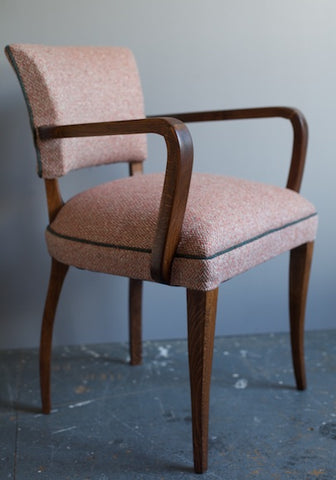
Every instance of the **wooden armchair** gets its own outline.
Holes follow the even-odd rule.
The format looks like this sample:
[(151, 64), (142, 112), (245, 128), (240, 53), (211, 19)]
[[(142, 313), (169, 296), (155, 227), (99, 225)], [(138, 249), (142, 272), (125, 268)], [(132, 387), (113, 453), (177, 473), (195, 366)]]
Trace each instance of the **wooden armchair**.
[[(18, 77), (27, 103), (38, 158), (38, 172), (45, 182), (50, 223), (46, 231), (46, 241), (52, 260), (51, 272), (42, 325), (40, 351), (40, 374), (43, 413), (50, 412), (50, 367), (53, 325), (60, 292), (69, 266), (130, 277), (130, 350), (131, 364), (139, 364), (141, 360), (141, 305), (143, 281), (152, 281), (187, 288), (189, 363), (195, 472), (203, 472), (207, 469), (209, 397), (218, 287), (224, 281), (285, 251), (290, 251), (290, 318), (292, 353), (297, 389), (306, 387), (303, 345), (305, 306), (314, 241), (317, 227), (317, 214), (313, 205), (297, 193), (301, 185), (307, 145), (307, 126), (303, 115), (293, 108), (278, 107), (175, 114), (167, 116), (145, 118), (141, 88), (135, 61), (130, 51), (124, 48), (102, 47), (52, 47), (16, 44), (6, 47), (6, 54)], [(195, 122), (261, 118), (282, 117), (290, 121), (293, 128), (293, 151), (286, 189), (224, 176), (192, 173), (193, 153), (192, 139), (185, 123)], [(116, 162), (129, 162), (130, 177), (117, 180), (81, 192), (64, 204), (56, 179), (74, 169)], [(143, 162), (146, 157), (146, 133), (162, 135), (167, 147), (166, 173), (143, 175)]]

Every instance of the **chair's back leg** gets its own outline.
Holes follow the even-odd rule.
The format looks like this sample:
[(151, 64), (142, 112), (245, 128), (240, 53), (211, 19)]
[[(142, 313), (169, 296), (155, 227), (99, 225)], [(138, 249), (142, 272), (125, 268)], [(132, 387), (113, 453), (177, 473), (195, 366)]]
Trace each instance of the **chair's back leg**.
[(189, 366), (191, 395), (194, 463), (195, 473), (201, 473), (207, 470), (208, 451), (208, 432), (209, 410), (209, 400), (212, 364), (213, 349), (218, 293), (218, 288), (210, 291), (201, 291), (187, 290), (188, 333)]
[(42, 405), (42, 409), (43, 413), (49, 413), (51, 408), (50, 381), (50, 372), (51, 354), (53, 327), (57, 306), (60, 294), (65, 277), (68, 270), (69, 266), (52, 259), (51, 272), (50, 274), (49, 285), (45, 305), (42, 324), (40, 343), (40, 381)]
[(142, 360), (142, 290), (143, 282), (140, 280), (130, 279), (129, 284), (129, 337), (130, 359), (130, 365), (137, 365), (141, 364)]
[(296, 383), (299, 390), (304, 390), (306, 386), (305, 364), (304, 357), (304, 327), (306, 300), (307, 296), (311, 264), (313, 252), (314, 242), (309, 242), (290, 251), (290, 265), (289, 288), (290, 323), (292, 355)]

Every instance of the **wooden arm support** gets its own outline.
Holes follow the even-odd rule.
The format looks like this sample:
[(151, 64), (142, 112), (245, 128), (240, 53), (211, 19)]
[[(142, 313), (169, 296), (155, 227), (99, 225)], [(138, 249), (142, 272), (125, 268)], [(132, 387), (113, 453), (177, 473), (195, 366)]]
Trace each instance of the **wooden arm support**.
[(263, 107), (257, 108), (181, 113), (177, 113), (161, 116), (151, 116), (145, 119), (58, 126), (42, 126), (35, 132), (40, 141), (46, 141), (53, 138), (62, 138), (154, 133), (164, 137), (167, 148), (167, 161), (165, 178), (151, 261), (151, 273), (153, 280), (162, 283), (169, 283), (172, 263), (179, 240), (187, 201), (192, 170), (193, 156), (193, 148), (191, 136), (184, 123), (211, 121), (268, 118), (282, 118), (287, 119), (291, 122), (293, 130), (293, 146), (290, 167), (286, 187), (298, 192), (300, 188), (304, 169), (308, 138), (308, 128), (305, 118), (299, 110), (288, 107)]
[(289, 172), (287, 180), (287, 187), (295, 191), (299, 192), (303, 175), (308, 139), (308, 127), (304, 116), (299, 110), (289, 107), (262, 107), (260, 108), (254, 108), (227, 110), (197, 112), (185, 113), (175, 113), (163, 116), (176, 118), (186, 123), (210, 121), (231, 120), (253, 119), (264, 118), (274, 118), (278, 117), (287, 119), (291, 122), (293, 130), (293, 143), (291, 160)]
[(171, 266), (179, 240), (188, 196), (192, 170), (193, 158), (193, 148), (191, 136), (187, 128), (180, 120), (172, 118), (145, 119), (58, 126), (42, 126), (35, 132), (41, 142), (56, 138), (86, 137), (99, 136), (151, 133), (163, 136), (167, 147), (167, 163), (154, 244), (152, 249), (151, 268), (152, 279), (161, 283), (169, 283), (170, 279)]

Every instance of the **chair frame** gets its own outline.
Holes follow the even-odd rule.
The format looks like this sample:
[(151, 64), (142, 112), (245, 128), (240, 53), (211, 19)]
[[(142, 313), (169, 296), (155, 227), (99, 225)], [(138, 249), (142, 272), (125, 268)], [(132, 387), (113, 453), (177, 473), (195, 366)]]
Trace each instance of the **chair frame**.
[[(167, 162), (156, 233), (152, 249), (151, 272), (153, 281), (169, 285), (172, 264), (179, 240), (187, 201), (192, 170), (193, 156), (192, 140), (185, 123), (194, 122), (268, 118), (280, 117), (290, 121), (293, 131), (293, 147), (286, 187), (298, 192), (301, 186), (308, 140), (308, 128), (304, 117), (300, 111), (287, 107), (255, 108), (172, 114), (158, 117), (148, 117), (143, 119), (57, 126), (42, 126), (33, 131), (39, 142), (57, 138), (153, 133), (164, 137), (167, 149)], [(218, 287), (209, 291), (199, 291), (187, 289), (188, 343), (193, 435), (194, 469), (198, 474), (207, 470), (209, 402), (214, 337), (218, 291)], [(290, 251), (289, 297), (292, 358), (297, 388), (303, 391), (306, 387), (304, 356), (304, 324), (306, 300), (314, 242), (308, 242)], [(43, 316), (40, 344), (40, 374), (42, 406), (43, 413), (49, 413), (51, 408), (50, 385), (50, 369), (53, 327), (59, 296), (69, 267), (52, 258), (49, 286)], [(142, 309), (142, 280), (129, 279), (129, 319), (130, 363), (134, 365), (141, 363), (142, 355), (141, 339)], [(61, 196), (57, 179), (45, 179), (45, 184), (50, 223), (64, 204)], [(130, 175), (142, 174), (142, 162), (130, 161)]]

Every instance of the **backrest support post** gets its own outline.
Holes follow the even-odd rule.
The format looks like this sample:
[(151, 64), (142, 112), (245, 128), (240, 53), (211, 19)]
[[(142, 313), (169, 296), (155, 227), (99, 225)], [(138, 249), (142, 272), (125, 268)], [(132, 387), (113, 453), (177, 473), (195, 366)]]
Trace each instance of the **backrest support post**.
[(59, 187), (59, 183), (57, 179), (45, 179), (45, 185), (47, 201), (49, 218), (50, 224), (54, 220), (57, 214), (64, 204), (60, 191)]

